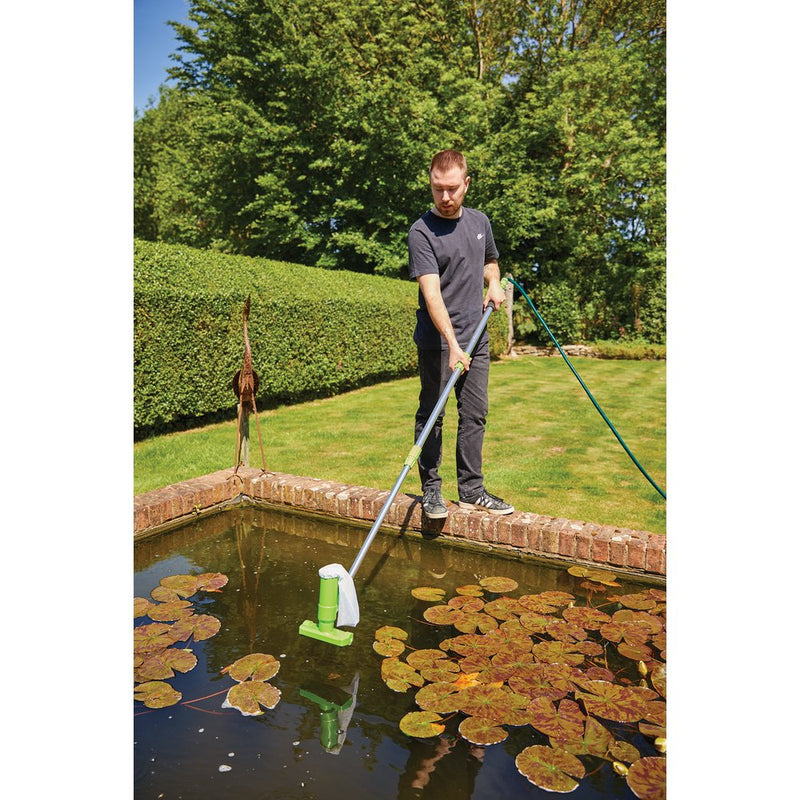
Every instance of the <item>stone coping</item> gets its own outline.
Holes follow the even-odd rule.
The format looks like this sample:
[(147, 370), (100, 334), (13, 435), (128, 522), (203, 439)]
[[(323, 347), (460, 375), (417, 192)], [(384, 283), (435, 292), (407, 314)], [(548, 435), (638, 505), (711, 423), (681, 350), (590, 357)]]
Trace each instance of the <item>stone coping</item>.
[[(477, 545), (482, 544), (526, 554), (657, 577), (666, 576), (666, 536), (659, 534), (517, 511), (509, 515), (497, 516), (481, 511), (460, 509), (457, 505), (449, 505), (450, 512), (445, 520), (429, 520), (422, 516), (420, 495), (398, 493), (383, 522), (384, 528), (441, 534)], [(134, 496), (134, 539), (156, 533), (165, 528), (235, 502), (246, 501), (312, 513), (360, 524), (370, 524), (375, 521), (389, 495), (389, 491), (249, 468), (240, 467), (235, 477), (231, 468)]]

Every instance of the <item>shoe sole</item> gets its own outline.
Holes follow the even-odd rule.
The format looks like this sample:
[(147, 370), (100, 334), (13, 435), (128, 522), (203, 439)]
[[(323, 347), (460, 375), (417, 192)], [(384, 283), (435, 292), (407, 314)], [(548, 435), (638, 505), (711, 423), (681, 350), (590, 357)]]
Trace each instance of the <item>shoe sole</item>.
[(427, 518), (432, 519), (442, 519), (448, 517), (448, 512), (446, 511), (438, 513), (429, 513), (423, 509), (423, 512)]
[(513, 513), (514, 509), (513, 507), (503, 510), (490, 509), (480, 505), (459, 501), (459, 507), (466, 510), (481, 510), (493, 515), (507, 515)]

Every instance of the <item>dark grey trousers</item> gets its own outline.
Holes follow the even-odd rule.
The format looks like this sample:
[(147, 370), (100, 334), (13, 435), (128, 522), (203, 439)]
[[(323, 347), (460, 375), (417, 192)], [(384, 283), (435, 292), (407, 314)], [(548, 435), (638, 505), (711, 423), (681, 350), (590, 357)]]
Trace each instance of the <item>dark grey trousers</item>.
[[(477, 346), (472, 358), (469, 370), (461, 375), (454, 388), (457, 403), (458, 421), (456, 448), (456, 464), (459, 498), (472, 496), (483, 487), (482, 460), (482, 450), (488, 405), (489, 349), (488, 342)], [(421, 432), (452, 373), (449, 369), (449, 350), (418, 350), (420, 382), (419, 406), (415, 421), (415, 441)], [(443, 411), (439, 416), (424, 445), (418, 460), (418, 466), (423, 492), (430, 488), (440, 488), (442, 481), (438, 471), (442, 458), (442, 433)]]

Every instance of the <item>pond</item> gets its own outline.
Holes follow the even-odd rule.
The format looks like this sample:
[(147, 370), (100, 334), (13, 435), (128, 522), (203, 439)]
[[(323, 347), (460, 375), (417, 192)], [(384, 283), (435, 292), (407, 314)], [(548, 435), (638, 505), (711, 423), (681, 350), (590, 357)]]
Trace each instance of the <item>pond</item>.
[[(435, 798), (445, 800), (544, 797), (549, 771), (577, 798), (662, 797), (664, 756), (656, 747), (665, 733), (665, 632), (651, 621), (665, 619), (665, 595), (657, 583), (634, 583), (619, 576), (570, 574), (565, 566), (456, 547), (443, 540), (388, 533), (377, 536), (355, 578), (361, 617), (352, 646), (338, 647), (298, 635), (299, 623), (316, 617), (320, 567), (336, 562), (349, 568), (367, 533), (364, 529), (316, 517), (243, 505), (135, 543), (135, 628), (176, 623), (147, 616), (170, 599), (156, 589), (173, 576), (224, 575), (218, 591), (201, 590), (178, 602), (200, 619), (214, 618), (214, 629), (175, 643), (196, 658), (196, 666), (165, 680), (181, 697), (171, 705), (153, 708), (134, 700), (134, 797), (139, 798), (319, 798)], [(422, 683), (445, 685), (440, 671), (402, 691), (388, 665), (404, 663), (412, 652), (440, 650), (460, 684), (487, 713), (471, 712), (480, 724), (465, 738), (459, 731), (465, 712), (439, 713), (442, 729), (411, 715), (421, 710), (415, 699)], [(280, 666), (267, 682), (275, 690), (273, 707), (248, 716), (226, 703), (227, 692), (238, 683), (226, 669), (247, 655), (266, 654)], [(470, 608), (480, 611), (481, 626), (471, 636), (448, 625), (450, 611), (464, 615)], [(604, 623), (605, 638), (587, 623), (577, 633), (567, 619), (589, 605)], [(507, 645), (481, 654), (470, 649), (484, 630), (495, 637), (505, 630)], [(491, 691), (516, 699), (507, 717), (492, 711)], [(569, 691), (555, 692), (556, 678), (540, 674), (544, 670), (572, 671)], [(572, 735), (579, 714), (580, 744), (552, 749), (553, 740)], [(511, 634), (523, 619), (528, 652), (520, 656)], [(568, 750), (571, 761), (551, 765), (544, 755)], [(548, 689), (543, 700), (527, 689), (537, 680)], [(644, 702), (637, 713), (607, 709)], [(440, 621), (430, 609), (448, 607)], [(617, 686), (625, 698), (602, 693)], [(482, 744), (494, 736), (505, 737), (496, 744)], [(493, 585), (487, 578), (511, 579)], [(412, 722), (411, 736), (400, 729)], [(638, 782), (623, 775), (637, 771)], [(553, 646), (567, 655), (553, 656)]]

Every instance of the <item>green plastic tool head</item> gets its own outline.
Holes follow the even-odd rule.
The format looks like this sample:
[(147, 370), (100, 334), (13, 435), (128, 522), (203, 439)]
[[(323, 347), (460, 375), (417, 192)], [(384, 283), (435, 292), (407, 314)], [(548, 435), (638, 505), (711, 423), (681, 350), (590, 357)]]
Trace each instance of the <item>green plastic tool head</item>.
[(335, 623), (338, 611), (338, 578), (320, 578), (320, 591), (318, 609), (318, 623), (306, 619), (299, 627), (299, 634), (338, 646), (349, 646), (353, 640), (353, 633), (337, 629)]

